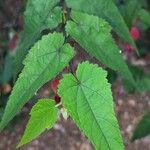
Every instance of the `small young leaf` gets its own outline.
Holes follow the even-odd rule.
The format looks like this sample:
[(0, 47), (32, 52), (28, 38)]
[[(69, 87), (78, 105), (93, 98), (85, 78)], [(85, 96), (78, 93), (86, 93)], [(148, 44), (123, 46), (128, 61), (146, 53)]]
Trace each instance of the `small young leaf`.
[(55, 102), (53, 100), (49, 99), (42, 99), (36, 103), (33, 107), (30, 113), (31, 116), (26, 128), (23, 136), (20, 142), (17, 147), (19, 147), (31, 141), (40, 135), (45, 129), (49, 129), (52, 128), (57, 119), (57, 113), (58, 111), (56, 107), (55, 106)]
[(110, 23), (110, 24), (120, 37), (124, 39), (125, 41), (130, 43), (132, 46), (136, 48), (136, 47), (133, 40), (130, 35), (129, 31), (120, 13), (112, 0), (73, 0), (66, 0), (68, 7), (72, 8), (73, 10), (80, 11), (93, 15), (95, 15), (99, 17), (104, 19)]
[(83, 13), (72, 11), (72, 19), (75, 21), (68, 21), (66, 28), (66, 30), (70, 36), (76, 40), (89, 54), (93, 56), (106, 65), (110, 68), (122, 74), (131, 84), (135, 85), (132, 75), (121, 54), (110, 33), (111, 29), (107, 22), (106, 22), (102, 19), (95, 16), (93, 16)]
[(61, 97), (64, 105), (67, 110), (78, 126), (86, 135), (90, 139), (96, 150), (123, 150), (124, 148), (116, 117), (115, 117), (113, 100), (112, 95), (111, 88), (106, 78), (108, 74), (103, 69), (98, 67), (97, 65), (89, 64), (89, 62), (84, 62), (77, 67), (76, 75), (69, 74), (65, 75), (63, 79), (60, 82), (59, 88), (58, 90)]
[(132, 140), (133, 141), (137, 139), (139, 139), (146, 136), (150, 134), (150, 111), (146, 113), (143, 118), (137, 126), (134, 132), (134, 134)]
[(54, 32), (56, 33), (45, 35), (47, 36), (43, 36), (42, 40), (38, 41), (31, 49), (24, 62), (25, 67), (24, 68), (17, 81), (14, 87), (11, 95), (7, 104), (4, 115), (2, 119), (2, 121), (0, 125), (0, 130), (2, 130), (6, 125), (15, 115), (23, 106), (34, 94), (40, 87), (48, 81), (52, 79), (62, 70), (66, 67), (74, 55), (74, 52), (72, 47), (68, 44), (64, 44), (64, 39), (63, 34)]
[(58, 26), (58, 25), (61, 21), (61, 8), (59, 7), (55, 7), (59, 1), (60, 0), (41, 0), (43, 1), (35, 0), (28, 0), (28, 1), (25, 13), (25, 19), (24, 17), (25, 23), (24, 29), (23, 31), (21, 40), (19, 46), (18, 46), (16, 55), (15, 62), (14, 66), (15, 70), (14, 74), (15, 78), (17, 77), (18, 73), (22, 70), (23, 66), (22, 61), (23, 61), (31, 46), (38, 40), (41, 35), (41, 32), (45, 29), (52, 29)]

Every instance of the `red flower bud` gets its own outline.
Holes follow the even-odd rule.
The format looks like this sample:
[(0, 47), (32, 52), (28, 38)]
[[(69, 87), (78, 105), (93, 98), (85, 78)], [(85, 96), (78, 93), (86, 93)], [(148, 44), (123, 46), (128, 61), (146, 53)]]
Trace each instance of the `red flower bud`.
[(134, 51), (135, 49), (129, 44), (125, 44), (124, 47), (125, 52), (130, 53)]
[(56, 103), (58, 104), (59, 102), (60, 104), (61, 98), (57, 93), (54, 98)]
[(138, 28), (136, 27), (132, 27), (130, 31), (130, 33), (132, 37), (135, 41), (139, 40), (140, 36), (140, 33)]
[(59, 84), (59, 80), (61, 79), (57, 79), (57, 78), (53, 80), (51, 84), (51, 88), (55, 94), (56, 92), (57, 94), (57, 89)]

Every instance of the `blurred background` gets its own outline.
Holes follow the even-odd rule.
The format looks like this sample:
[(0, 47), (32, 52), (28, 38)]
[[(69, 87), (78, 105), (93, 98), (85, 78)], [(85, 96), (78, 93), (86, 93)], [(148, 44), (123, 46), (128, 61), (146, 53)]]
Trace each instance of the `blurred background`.
[[(112, 86), (116, 107), (115, 107), (122, 134), (125, 144), (127, 150), (150, 150), (150, 136), (136, 141), (132, 143), (130, 141), (134, 130), (137, 124), (141, 119), (146, 111), (148, 111), (150, 106), (150, 15), (148, 14), (150, 9), (150, 2), (145, 0), (139, 0), (138, 6), (131, 0), (127, 2), (129, 0), (114, 0), (117, 6), (124, 18), (130, 30), (130, 32), (137, 45), (140, 55), (137, 57), (135, 50), (128, 44), (124, 44), (120, 39), (116, 38), (117, 43), (120, 47), (124, 57), (127, 61), (136, 81), (141, 89), (141, 93), (134, 90), (126, 81), (122, 81), (122, 78), (113, 71), (107, 68), (105, 68), (108, 72), (108, 79)], [(14, 85), (13, 78), (13, 62), (15, 57), (16, 49), (20, 39), (20, 34), (23, 29), (24, 22), (23, 19), (23, 15), (26, 5), (27, 0), (0, 0), (0, 120), (13, 86)], [(86, 138), (78, 129), (69, 117), (66, 121), (60, 114), (60, 118), (54, 128), (49, 131), (44, 132), (41, 136), (29, 144), (19, 149), (23, 150), (93, 150), (92, 146)], [(30, 102), (26, 104), (20, 113), (12, 120), (4, 131), (0, 135), (0, 150), (14, 150), (24, 130), (29, 117), (29, 111), (38, 98), (43, 97), (53, 97), (57, 101), (59, 101), (59, 97), (55, 96), (51, 86), (53, 81), (51, 81), (43, 86), (33, 98)], [(95, 60), (90, 58), (74, 40), (69, 42), (75, 47), (77, 54), (76, 59), (71, 62), (75, 66), (77, 62), (83, 58), (89, 59), (93, 62), (99, 63)], [(139, 7), (144, 8), (145, 12), (141, 12), (139, 16), (136, 15), (136, 11)], [(113, 37), (116, 37), (115, 33)], [(57, 77), (60, 78), (61, 75)]]

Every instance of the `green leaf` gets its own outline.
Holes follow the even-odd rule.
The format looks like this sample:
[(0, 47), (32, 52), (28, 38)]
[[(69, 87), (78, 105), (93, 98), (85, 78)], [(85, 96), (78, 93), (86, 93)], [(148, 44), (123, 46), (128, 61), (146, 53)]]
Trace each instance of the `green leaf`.
[(141, 9), (141, 4), (140, 6), (139, 0), (127, 0), (123, 3), (125, 4), (120, 6), (120, 11), (122, 14), (126, 22), (130, 28), (133, 26), (133, 23), (135, 19), (137, 19), (138, 14), (140, 9)]
[(134, 132), (134, 134), (132, 140), (133, 141), (137, 139), (139, 139), (146, 136), (150, 134), (150, 111), (146, 113), (140, 122), (137, 126)]
[(145, 72), (141, 69), (135, 66), (133, 66), (129, 65), (130, 71), (131, 69), (132, 74), (137, 86), (137, 88), (136, 88), (133, 86), (126, 80), (123, 81), (125, 89), (129, 92), (133, 92), (137, 90), (138, 90), (138, 91), (143, 93), (144, 92), (150, 91), (150, 75)]
[(11, 95), (7, 104), (4, 115), (2, 119), (0, 126), (1, 131), (7, 124), (23, 106), (36, 92), (40, 87), (48, 81), (52, 79), (62, 70), (66, 67), (74, 55), (74, 52), (72, 48), (69, 44), (64, 44), (64, 39), (63, 34), (59, 33), (52, 33), (54, 34), (49, 34), (45, 36), (43, 36), (42, 40), (38, 41), (31, 49), (24, 62), (25, 67), (24, 68), (17, 81), (14, 87)]
[(134, 47), (136, 48), (135, 44), (132, 38), (131, 37), (127, 27), (120, 13), (112, 0), (78, 0), (66, 0), (68, 7), (72, 8), (73, 10), (80, 11), (93, 15), (95, 15), (99, 17), (104, 19), (110, 23), (110, 24), (119, 36), (125, 40), (125, 41), (129, 43)]
[(142, 8), (139, 12), (139, 17), (143, 24), (144, 23), (147, 27), (148, 29), (150, 26), (150, 14), (147, 10), (143, 9)]
[(13, 76), (13, 62), (14, 58), (13, 54), (10, 53), (6, 55), (4, 65), (4, 69), (1, 76), (0, 81), (2, 84), (8, 83), (12, 78)]
[(113, 70), (109, 68), (104, 69), (106, 70), (108, 75), (107, 76), (108, 81), (111, 85), (112, 84), (116, 81), (118, 76), (117, 73)]
[(55, 106), (55, 102), (53, 100), (49, 99), (43, 99), (39, 101), (33, 106), (33, 107), (30, 113), (31, 116), (29, 121), (27, 125), (23, 136), (20, 142), (17, 147), (17, 148), (31, 141), (40, 135), (45, 129), (49, 129), (52, 128), (57, 120), (57, 115), (58, 111), (56, 107)]
[(126, 79), (130, 81), (130, 83), (134, 85), (135, 84), (131, 73), (128, 68), (121, 54), (110, 33), (111, 29), (107, 22), (106, 22), (102, 19), (95, 16), (93, 16), (86, 14), (73, 11), (72, 12), (72, 17), (73, 21), (68, 21), (66, 28), (66, 30), (70, 36), (76, 40), (89, 54), (93, 56), (113, 70), (117, 71), (123, 75)]
[(19, 72), (22, 70), (23, 66), (22, 61), (23, 61), (31, 46), (40, 38), (41, 34), (41, 32), (45, 29), (52, 29), (58, 26), (58, 25), (61, 21), (61, 8), (59, 7), (55, 7), (59, 1), (60, 0), (41, 0), (43, 1), (35, 0), (28, 0), (27, 6), (26, 8), (25, 15), (24, 20), (25, 18), (25, 24), (21, 39), (19, 46), (18, 45), (16, 56), (14, 65), (15, 69), (14, 75), (15, 77), (16, 78)]
[(114, 107), (111, 89), (110, 85), (106, 79), (107, 73), (103, 69), (98, 67), (97, 65), (89, 64), (89, 62), (84, 62), (80, 64), (77, 69), (76, 75), (68, 74), (64, 76), (60, 83), (58, 91), (62, 99), (64, 105), (67, 110), (78, 126), (85, 134), (91, 141), (94, 146), (96, 150), (123, 150), (124, 148), (117, 121), (114, 111)]

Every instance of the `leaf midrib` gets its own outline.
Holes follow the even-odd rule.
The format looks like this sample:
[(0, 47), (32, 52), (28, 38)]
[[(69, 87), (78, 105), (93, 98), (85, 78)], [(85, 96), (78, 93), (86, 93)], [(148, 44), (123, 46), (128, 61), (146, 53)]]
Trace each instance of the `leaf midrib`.
[[(92, 114), (94, 117), (96, 121), (96, 123), (98, 126), (106, 142), (108, 146), (109, 150), (111, 150), (110, 146), (105, 135), (102, 130), (101, 127), (97, 121), (96, 117), (93, 111), (87, 98), (85, 92), (84, 94), (83, 86), (82, 82), (80, 85), (79, 83), (78, 90), (79, 88), (80, 87), (84, 96), (87, 101), (87, 103), (92, 113)], [(82, 72), (82, 76), (80, 80), (82, 81), (83, 79), (83, 74)], [(79, 116), (78, 112), (77, 110), (77, 113)], [(94, 140), (92, 141), (95, 143)], [(106, 99), (105, 101), (107, 101)], [(85, 69), (85, 68), (84, 67), (84, 69)], [(83, 70), (82, 69), (82, 71), (83, 71)], [(85, 87), (86, 87), (86, 86), (85, 85)], [(102, 97), (103, 97), (103, 96), (102, 95)], [(77, 106), (77, 108), (78, 108), (78, 107)], [(79, 119), (80, 121), (80, 118)], [(96, 145), (97, 144), (95, 144), (95, 145)]]
[[(93, 41), (94, 39), (89, 38), (91, 39), (89, 40), (93, 42), (95, 46), (99, 48), (103, 54), (104, 55), (106, 55), (104, 56), (108, 58), (112, 61), (113, 61), (111, 57), (110, 58), (109, 54), (106, 53), (102, 50), (104, 49), (100, 47), (102, 46), (96, 45), (98, 44)], [(82, 25), (81, 24), (80, 29), (86, 36), (84, 37), (89, 37), (87, 33), (82, 29)], [(114, 64), (117, 66), (115, 68), (113, 67), (115, 70), (119, 70), (116, 68), (121, 68), (119, 64), (118, 63)], [(128, 75), (126, 78), (127, 80), (131, 80), (131, 78), (128, 78)], [(133, 80), (132, 80), (132, 84), (135, 85)], [(91, 49), (90, 47), (90, 52), (87, 53), (91, 53)], [(77, 25), (77, 24), (75, 21), (74, 23)], [(91, 28), (96, 29), (94, 27)], [(99, 57), (99, 53), (95, 53), (98, 54)], [(128, 73), (129, 74), (130, 74), (129, 70)], [(95, 56), (94, 56), (95, 58), (97, 57)], [(121, 74), (123, 73), (121, 72), (120, 72)], [(78, 41), (80, 40), (76, 40)], [(81, 42), (77, 42), (79, 43)], [(81, 43), (80, 45), (82, 45)], [(89, 49), (88, 47), (87, 49)], [(108, 32), (108, 34), (109, 34), (109, 33)], [(87, 51), (87, 50), (86, 49), (86, 51)], [(92, 53), (92, 55), (93, 55), (93, 54)], [(99, 58), (99, 60), (100, 60), (100, 59)]]
[(110, 146), (104, 133), (103, 134), (103, 130), (102, 130), (100, 125), (97, 121), (97, 119), (93, 111), (87, 98), (85, 93), (84, 92), (82, 85), (81, 84), (78, 88), (80, 87), (84, 96), (87, 101), (87, 103), (91, 111), (93, 116), (95, 119), (96, 123), (98, 126), (106, 142), (108, 146), (109, 150), (111, 150)]

